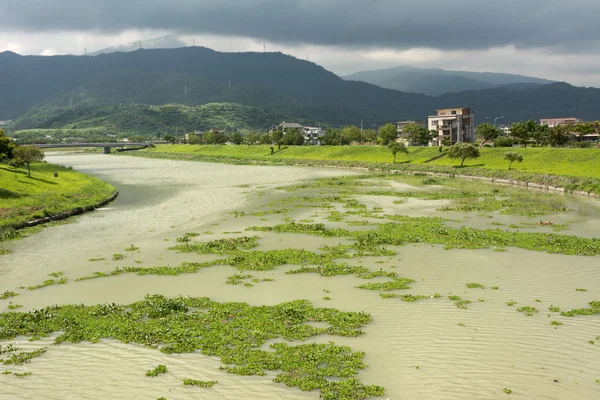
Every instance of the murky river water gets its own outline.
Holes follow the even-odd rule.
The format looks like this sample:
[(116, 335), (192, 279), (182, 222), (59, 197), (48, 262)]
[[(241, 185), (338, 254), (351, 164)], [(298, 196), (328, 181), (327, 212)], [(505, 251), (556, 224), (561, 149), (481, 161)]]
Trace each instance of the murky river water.
[[(387, 390), (384, 399), (494, 399), (508, 396), (502, 389), (511, 388), (510, 398), (533, 399), (600, 399), (600, 339), (600, 316), (568, 318), (546, 312), (551, 304), (567, 309), (586, 307), (590, 301), (600, 300), (600, 257), (567, 256), (515, 249), (499, 252), (491, 250), (445, 250), (440, 246), (421, 244), (395, 248), (397, 256), (349, 261), (375, 270), (384, 269), (415, 280), (409, 293), (420, 294), (441, 293), (441, 298), (410, 303), (394, 299), (382, 299), (378, 293), (354, 288), (364, 281), (353, 276), (326, 278), (313, 274), (285, 275), (290, 266), (251, 274), (258, 278), (271, 278), (275, 281), (252, 287), (225, 285), (226, 278), (237, 270), (228, 266), (212, 267), (187, 276), (122, 276), (74, 282), (78, 277), (124, 265), (158, 266), (205, 260), (210, 257), (167, 250), (184, 232), (199, 232), (198, 242), (237, 236), (249, 225), (271, 225), (284, 221), (282, 215), (233, 218), (231, 210), (254, 210), (256, 205), (277, 198), (273, 188), (301, 180), (353, 174), (333, 169), (240, 166), (98, 155), (52, 155), (47, 161), (70, 166), (114, 184), (121, 196), (107, 208), (78, 218), (73, 224), (47, 228), (33, 236), (7, 245), (14, 253), (0, 257), (0, 291), (42, 283), (50, 272), (63, 271), (70, 283), (31, 291), (23, 290), (12, 300), (26, 311), (54, 304), (132, 303), (149, 294), (206, 296), (216, 301), (242, 301), (254, 305), (272, 305), (303, 298), (318, 306), (371, 313), (373, 321), (364, 328), (366, 334), (358, 338), (320, 337), (308, 342), (335, 342), (366, 353), (367, 368), (358, 375), (365, 383), (382, 385)], [(0, 399), (154, 399), (161, 396), (171, 399), (316, 399), (319, 395), (273, 383), (271, 377), (244, 377), (219, 371), (220, 360), (198, 354), (168, 355), (146, 348), (105, 340), (98, 344), (65, 344), (50, 347), (47, 353), (26, 365), (12, 368), (14, 372), (33, 371), (33, 375), (23, 378), (0, 374)], [(587, 237), (600, 236), (598, 203), (586, 200), (572, 200), (579, 205), (574, 214), (554, 219), (560, 223), (572, 220), (571, 234)], [(344, 240), (292, 234), (261, 233), (261, 250), (295, 248), (316, 250), (323, 244), (334, 245)], [(362, 197), (360, 201), (407, 215), (440, 215), (430, 203), (412, 200), (396, 205), (387, 197)], [(191, 376), (220, 382), (208, 391), (183, 386), (180, 379)], [(159, 379), (146, 379), (144, 372), (158, 364), (166, 364), (172, 372)], [(510, 301), (538, 307), (539, 314), (528, 317), (505, 304)], [(462, 223), (486, 229), (490, 218), (472, 213)], [(458, 308), (446, 297), (452, 293), (472, 300), (467, 310)], [(52, 339), (36, 342), (16, 341), (25, 350), (50, 345)], [(291, 212), (293, 219), (318, 219), (312, 209)], [(497, 215), (501, 223), (520, 223), (524, 218)], [(489, 289), (466, 289), (466, 282), (480, 282)], [(115, 252), (128, 255), (124, 261), (112, 261)], [(134, 243), (140, 250), (128, 254), (123, 250)], [(565, 323), (557, 329), (549, 323), (554, 319)], [(0, 312), (7, 310), (8, 299), (0, 302)], [(463, 218), (464, 214), (452, 213), (451, 219)], [(324, 290), (328, 290), (331, 300), (324, 300)], [(102, 257), (108, 261), (89, 262)]]

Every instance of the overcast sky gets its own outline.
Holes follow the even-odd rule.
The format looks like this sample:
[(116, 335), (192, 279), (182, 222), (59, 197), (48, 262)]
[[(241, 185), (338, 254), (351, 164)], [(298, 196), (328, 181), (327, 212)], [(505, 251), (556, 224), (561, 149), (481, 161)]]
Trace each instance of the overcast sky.
[(422, 67), (517, 73), (570, 82), (579, 85), (600, 87), (600, 30), (596, 27), (600, 12), (600, 0), (354, 0), (30, 0), (0, 0), (0, 51), (9, 50), (22, 54), (81, 54), (137, 40), (150, 39), (171, 33), (177, 34), (190, 46), (195, 39), (196, 44), (222, 51), (262, 51), (264, 43), (269, 51), (280, 51), (313, 61), (340, 75), (367, 69), (383, 68), (404, 64)]

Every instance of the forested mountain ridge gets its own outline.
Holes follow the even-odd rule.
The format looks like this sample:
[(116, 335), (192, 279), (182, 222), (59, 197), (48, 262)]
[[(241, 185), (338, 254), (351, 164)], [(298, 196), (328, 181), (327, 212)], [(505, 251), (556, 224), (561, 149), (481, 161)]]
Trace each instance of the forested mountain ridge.
[(600, 89), (582, 88), (560, 83), (543, 85), (520, 83), (485, 89), (446, 94), (435, 97), (382, 88), (364, 82), (346, 81), (316, 64), (279, 53), (222, 53), (201, 47), (189, 47), (180, 49), (140, 50), (128, 53), (116, 53), (93, 56), (22, 56), (8, 52), (0, 53), (0, 103), (0, 120), (17, 119), (33, 106), (66, 108), (87, 105), (142, 104), (151, 105), (175, 103), (191, 106), (217, 102), (235, 103), (255, 107), (290, 118), (321, 122), (328, 125), (359, 124), (362, 120), (367, 127), (406, 118), (423, 119), (439, 108), (468, 106), (475, 109), (477, 121), (484, 121), (486, 117), (504, 116), (503, 124), (521, 120), (549, 117), (573, 116), (585, 119), (597, 119), (600, 112)]

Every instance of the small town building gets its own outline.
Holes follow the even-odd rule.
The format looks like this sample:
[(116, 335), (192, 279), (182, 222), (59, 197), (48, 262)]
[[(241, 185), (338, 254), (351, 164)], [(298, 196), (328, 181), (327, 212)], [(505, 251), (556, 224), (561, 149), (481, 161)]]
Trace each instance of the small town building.
[(460, 142), (474, 143), (475, 139), (475, 121), (474, 110), (470, 108), (452, 108), (436, 110), (437, 115), (429, 116), (428, 119), (429, 130), (439, 133), (432, 141), (431, 145), (441, 145), (443, 140), (447, 140), (452, 144)]
[(304, 129), (304, 126), (300, 124), (296, 123), (294, 123), (282, 122), (282, 123), (276, 126), (272, 127), (269, 131), (269, 133), (272, 133), (277, 131), (286, 132), (290, 129), (297, 129), (301, 131)]
[(319, 127), (311, 127), (307, 126), (302, 128), (303, 137), (306, 145), (321, 145), (321, 139), (324, 135), (325, 132), (323, 128)]
[(546, 125), (550, 128), (561, 125), (566, 125), (577, 124), (583, 122), (582, 120), (576, 118), (570, 117), (572, 118), (555, 118), (541, 119), (540, 121), (540, 125)]

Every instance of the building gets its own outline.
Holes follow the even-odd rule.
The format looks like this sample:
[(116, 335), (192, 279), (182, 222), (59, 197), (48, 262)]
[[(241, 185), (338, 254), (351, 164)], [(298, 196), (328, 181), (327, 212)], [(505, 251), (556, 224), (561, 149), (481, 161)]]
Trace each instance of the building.
[(290, 129), (297, 129), (301, 131), (303, 131), (304, 127), (303, 125), (296, 123), (292, 123), (282, 122), (280, 125), (273, 127), (269, 130), (269, 134), (277, 131), (286, 132)]
[(321, 145), (321, 139), (324, 135), (324, 129), (320, 127), (308, 127), (302, 127), (302, 131), (306, 145)]
[(436, 110), (437, 115), (428, 117), (429, 130), (439, 133), (432, 141), (432, 145), (441, 145), (443, 140), (447, 140), (453, 144), (459, 142), (475, 143), (475, 122), (474, 111), (470, 108), (452, 108)]
[(428, 121), (422, 120), (414, 121), (410, 120), (406, 120), (404, 121), (398, 121), (396, 125), (397, 127), (398, 137), (397, 141), (399, 142), (403, 142), (408, 146), (413, 145), (407, 137), (406, 138), (403, 131), (405, 126), (412, 124), (415, 124), (419, 126), (424, 128), (428, 128)]
[(550, 128), (561, 125), (566, 125), (575, 124), (583, 122), (582, 120), (575, 118), (551, 118), (547, 119), (541, 119), (540, 121), (540, 125), (546, 125)]

